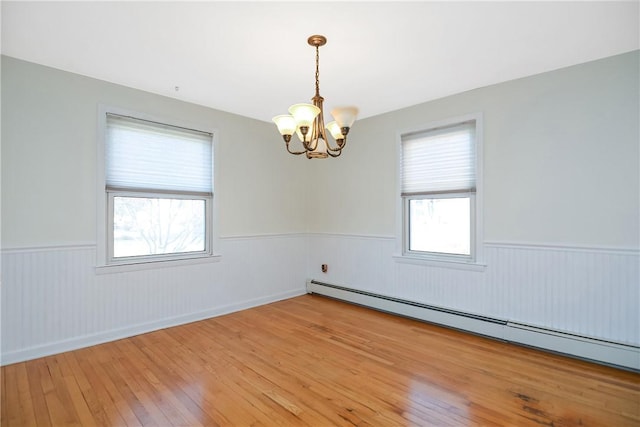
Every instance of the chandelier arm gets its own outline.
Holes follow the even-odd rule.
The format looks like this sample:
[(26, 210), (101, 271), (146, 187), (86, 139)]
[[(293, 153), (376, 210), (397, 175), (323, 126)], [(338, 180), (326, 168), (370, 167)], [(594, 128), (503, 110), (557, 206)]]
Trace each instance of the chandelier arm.
[(302, 142), (306, 152), (315, 150), (315, 147), (312, 148), (313, 137), (311, 132), (310, 136), (309, 141), (306, 141), (306, 137), (305, 136), (305, 141)]
[(344, 144), (340, 145), (338, 145), (335, 148), (329, 145), (331, 144), (327, 143), (327, 149), (335, 152), (340, 151), (344, 148)]
[(337, 151), (337, 154), (335, 154), (331, 151), (333, 150), (329, 150), (328, 149), (327, 154), (333, 158), (340, 156), (342, 151), (341, 150)]
[[(299, 153), (299, 154), (311, 151), (313, 151), (312, 147), (311, 149), (311, 144), (313, 140), (313, 127), (310, 127), (308, 132), (307, 133), (302, 135), (303, 138), (300, 142), (302, 145), (305, 151)], [(307, 140), (307, 135), (309, 138), (308, 142)]]
[(336, 140), (336, 148), (332, 147), (330, 144), (328, 138), (327, 141), (327, 146), (328, 150), (334, 151), (334, 152), (342, 150), (346, 144), (346, 135), (343, 139), (343, 142), (341, 146)]
[(291, 151), (290, 147), (289, 146), (289, 142), (286, 142), (286, 147), (287, 151), (291, 154), (298, 155), (304, 154), (308, 151)]

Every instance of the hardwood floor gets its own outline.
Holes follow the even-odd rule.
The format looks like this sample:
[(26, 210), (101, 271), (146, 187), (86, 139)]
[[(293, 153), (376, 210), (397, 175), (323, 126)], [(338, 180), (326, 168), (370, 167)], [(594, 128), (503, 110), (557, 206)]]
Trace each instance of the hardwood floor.
[(260, 426), (308, 425), (313, 426), (477, 426), (640, 426), (640, 375), (519, 347), (386, 314), (316, 296), (307, 295), (245, 311), (2, 368), (1, 426), (55, 425)]

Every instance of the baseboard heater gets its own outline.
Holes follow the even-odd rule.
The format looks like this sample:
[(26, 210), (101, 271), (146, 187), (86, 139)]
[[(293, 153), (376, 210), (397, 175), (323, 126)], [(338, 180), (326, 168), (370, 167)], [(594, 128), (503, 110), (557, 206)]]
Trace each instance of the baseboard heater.
[(369, 292), (321, 282), (314, 280), (307, 280), (307, 293), (321, 295), (364, 306), (382, 311), (400, 315), (504, 341), (537, 348), (634, 371), (640, 371), (640, 347), (591, 338), (565, 332), (542, 328), (506, 320), (477, 315), (377, 294)]

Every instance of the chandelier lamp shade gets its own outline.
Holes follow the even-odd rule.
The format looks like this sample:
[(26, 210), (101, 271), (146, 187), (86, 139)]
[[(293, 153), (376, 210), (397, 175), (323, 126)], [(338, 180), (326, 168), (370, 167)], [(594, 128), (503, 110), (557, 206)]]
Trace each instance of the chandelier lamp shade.
[[(316, 53), (315, 88), (315, 95), (312, 99), (312, 104), (301, 103), (292, 105), (289, 109), (289, 115), (279, 115), (273, 118), (276, 125), (285, 142), (287, 151), (292, 154), (297, 155), (305, 154), (308, 159), (317, 158), (338, 157), (346, 145), (347, 135), (356, 118), (359, 110), (355, 107), (349, 107), (335, 108), (330, 112), (335, 120), (324, 126), (323, 105), (324, 98), (319, 95), (319, 47), (326, 44), (326, 38), (321, 35), (313, 35), (308, 38), (308, 45), (315, 47)], [(302, 144), (302, 150), (292, 150), (290, 145), (294, 132)], [(326, 131), (328, 131), (335, 141), (335, 145), (331, 143), (327, 136)]]

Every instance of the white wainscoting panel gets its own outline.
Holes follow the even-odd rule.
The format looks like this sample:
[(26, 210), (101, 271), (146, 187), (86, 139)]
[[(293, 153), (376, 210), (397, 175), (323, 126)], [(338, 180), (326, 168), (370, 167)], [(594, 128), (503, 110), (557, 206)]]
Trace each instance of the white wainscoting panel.
[[(495, 243), (485, 244), (485, 271), (471, 271), (401, 263), (394, 260), (395, 240), (389, 237), (318, 234), (285, 235), (220, 238), (220, 262), (107, 274), (95, 274), (96, 247), (89, 245), (9, 250), (2, 250), (1, 315), (1, 362), (7, 364), (82, 347), (235, 311), (304, 293), (306, 278), (349, 288), (556, 331), (636, 346), (640, 346), (640, 255), (639, 251)], [(328, 273), (321, 273), (321, 264), (328, 264)]]
[[(395, 240), (391, 237), (376, 237), (324, 234), (314, 234), (309, 237), (309, 278), (317, 281), (473, 314), (624, 344), (640, 346), (640, 252), (636, 250), (625, 250), (500, 243), (486, 243), (484, 250), (486, 267), (483, 272), (436, 267), (397, 262), (393, 259)], [(321, 273), (320, 264), (328, 264), (328, 273)]]
[(95, 274), (96, 249), (94, 245), (8, 250), (2, 251), (1, 318), (2, 365), (82, 347), (235, 311), (305, 293), (307, 236), (303, 234), (220, 238), (220, 262), (105, 274)]

